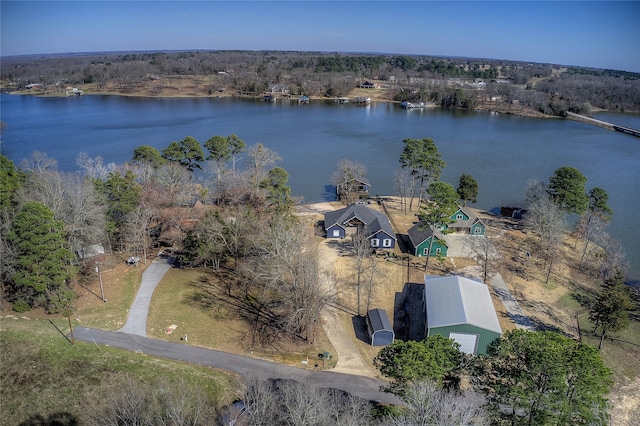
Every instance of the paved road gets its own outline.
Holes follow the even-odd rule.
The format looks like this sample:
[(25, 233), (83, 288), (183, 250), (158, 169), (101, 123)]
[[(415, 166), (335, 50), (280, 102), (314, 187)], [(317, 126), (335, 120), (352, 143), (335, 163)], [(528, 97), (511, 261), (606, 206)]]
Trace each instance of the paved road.
[(340, 389), (370, 401), (379, 401), (384, 403), (401, 404), (400, 400), (393, 395), (378, 391), (380, 386), (385, 382), (362, 376), (358, 376), (328, 371), (319, 372), (311, 371), (253, 358), (182, 344), (152, 339), (139, 335), (121, 332), (114, 332), (82, 327), (75, 327), (74, 332), (75, 339), (87, 342), (115, 347), (160, 357), (203, 365), (235, 372), (247, 377), (279, 378), (296, 380), (304, 383), (313, 384), (320, 387)]
[(168, 271), (170, 269), (174, 259), (170, 257), (158, 256), (146, 269), (142, 275), (142, 281), (133, 303), (130, 309), (126, 324), (118, 331), (142, 336), (146, 336), (146, 323), (148, 315), (150, 302), (154, 291), (157, 285)]

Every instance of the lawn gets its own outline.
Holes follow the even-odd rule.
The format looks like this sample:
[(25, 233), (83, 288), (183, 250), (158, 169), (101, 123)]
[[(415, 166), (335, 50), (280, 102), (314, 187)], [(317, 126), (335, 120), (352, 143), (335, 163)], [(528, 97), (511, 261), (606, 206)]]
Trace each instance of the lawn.
[(106, 303), (102, 301), (98, 277), (93, 277), (82, 286), (76, 287), (79, 296), (75, 304), (75, 312), (73, 316), (78, 324), (108, 330), (118, 330), (126, 323), (128, 312), (141, 282), (141, 277), (146, 265), (142, 264), (138, 267), (128, 266), (123, 262), (101, 272)]
[[(252, 328), (242, 317), (242, 312), (231, 308), (227, 305), (219, 302), (228, 294), (216, 294), (219, 290), (209, 283), (229, 278), (210, 271), (171, 269), (156, 288), (153, 296), (147, 321), (147, 332), (150, 337), (187, 344), (265, 359), (311, 369), (321, 368), (310, 360), (317, 359), (318, 353), (328, 352), (336, 354), (321, 328), (318, 330), (314, 344), (284, 339), (271, 347), (262, 347), (254, 340), (251, 332)], [(301, 364), (308, 357), (310, 361), (308, 364)]]

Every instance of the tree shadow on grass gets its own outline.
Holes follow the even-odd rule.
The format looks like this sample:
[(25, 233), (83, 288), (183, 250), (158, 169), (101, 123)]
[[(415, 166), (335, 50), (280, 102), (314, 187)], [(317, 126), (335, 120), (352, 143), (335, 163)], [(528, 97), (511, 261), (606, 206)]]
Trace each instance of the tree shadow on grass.
[(80, 425), (78, 418), (74, 415), (70, 413), (66, 412), (56, 412), (58, 413), (53, 413), (47, 416), (37, 415), (32, 416), (20, 424), (20, 426), (71, 426)]

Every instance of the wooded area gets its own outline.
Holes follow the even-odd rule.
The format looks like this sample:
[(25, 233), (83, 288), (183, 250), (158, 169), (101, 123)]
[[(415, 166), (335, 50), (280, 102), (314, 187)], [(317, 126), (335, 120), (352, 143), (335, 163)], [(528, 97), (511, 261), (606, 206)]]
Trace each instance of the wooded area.
[[(13, 91), (35, 90), (45, 94), (64, 93), (67, 85), (97, 92), (135, 94), (146, 86), (145, 96), (214, 96), (224, 94), (257, 96), (276, 86), (291, 96), (332, 97), (347, 96), (350, 91), (366, 82), (375, 81), (375, 86), (384, 89), (384, 98), (389, 101), (433, 102), (444, 107), (508, 110), (514, 113), (537, 113), (562, 116), (565, 112), (588, 113), (592, 108), (616, 111), (640, 111), (640, 73), (490, 59), (456, 58), (404, 55), (345, 54), (341, 53), (261, 51), (204, 51), (172, 52), (98, 53), (9, 57), (4, 58), (1, 77), (3, 89)], [(189, 79), (188, 93), (177, 92), (173, 83), (179, 79)]]

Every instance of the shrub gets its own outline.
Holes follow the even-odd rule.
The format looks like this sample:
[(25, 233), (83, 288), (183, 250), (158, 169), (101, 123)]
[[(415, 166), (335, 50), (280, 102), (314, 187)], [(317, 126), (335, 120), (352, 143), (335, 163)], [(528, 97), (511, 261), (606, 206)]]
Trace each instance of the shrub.
[(23, 299), (22, 298), (15, 301), (12, 308), (14, 312), (22, 313), (31, 310), (31, 306)]

